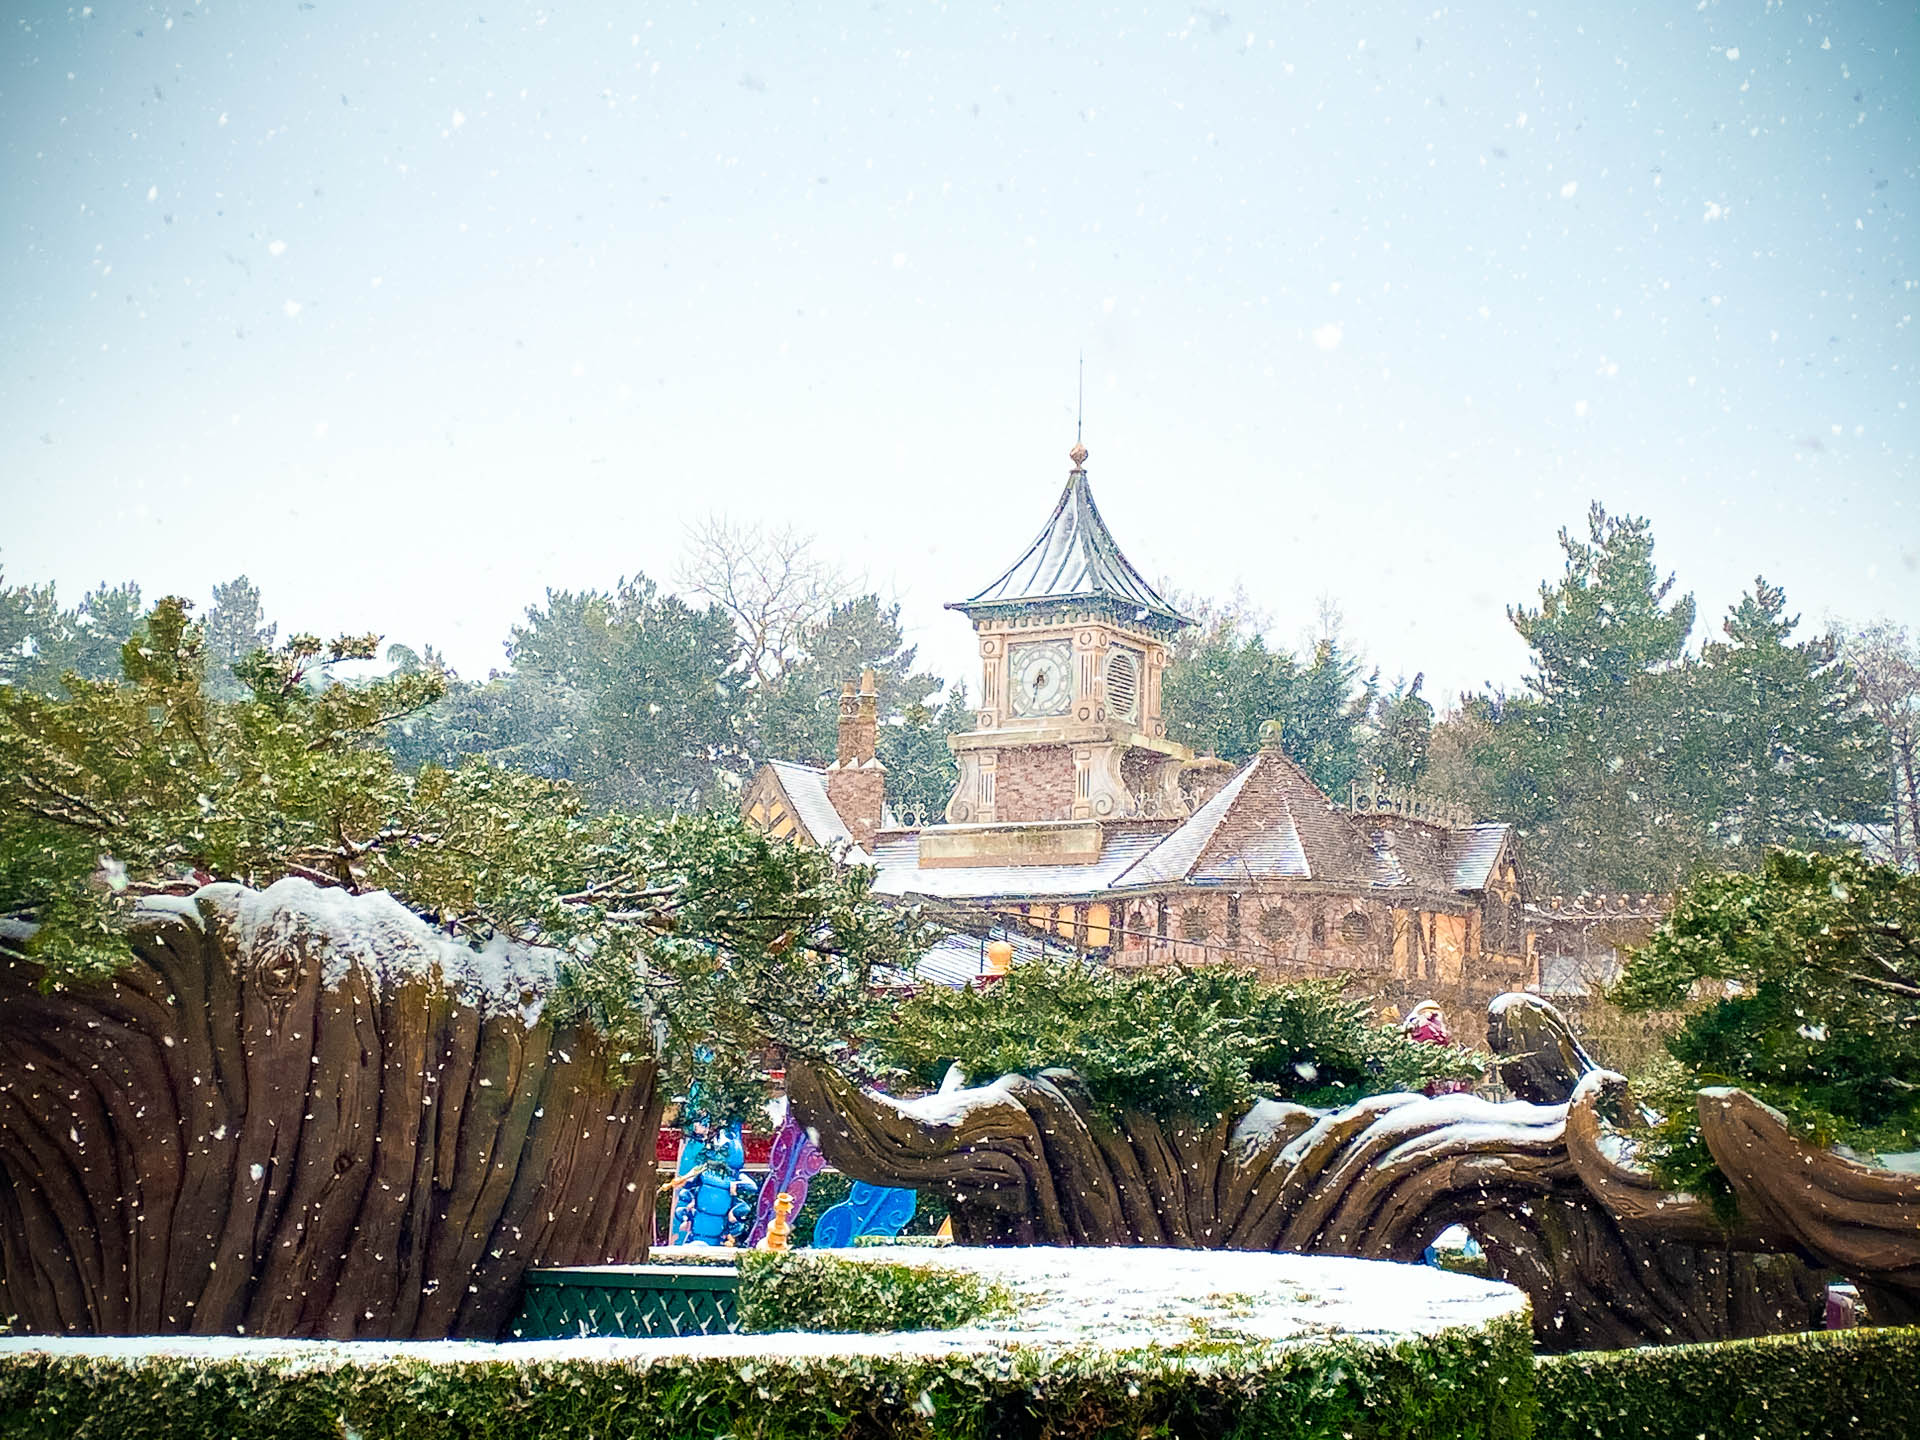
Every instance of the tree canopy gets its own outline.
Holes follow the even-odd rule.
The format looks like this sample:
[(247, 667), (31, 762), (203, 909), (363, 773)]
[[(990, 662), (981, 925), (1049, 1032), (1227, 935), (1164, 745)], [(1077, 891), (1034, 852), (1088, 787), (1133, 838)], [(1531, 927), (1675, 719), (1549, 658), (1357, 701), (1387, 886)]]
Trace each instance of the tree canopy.
[(1773, 850), (1753, 872), (1704, 872), (1678, 895), (1674, 908), (1647, 946), (1635, 952), (1610, 998), (1634, 1010), (1695, 1007), (1668, 1045), (1676, 1068), (1657, 1083), (1668, 1117), (1654, 1151), (1669, 1180), (1684, 1189), (1710, 1182), (1712, 1165), (1698, 1136), (1692, 1094), (1703, 1085), (1738, 1085), (1779, 1109), (1822, 1144), (1845, 1142), (1864, 1152), (1920, 1150), (1920, 877), (1852, 855)]
[(559, 957), (557, 1004), (576, 1007), (633, 1056), (662, 1043), (683, 1072), (697, 1050), (708, 1052), (708, 1100), (734, 1103), (767, 1042), (833, 1055), (858, 1031), (873, 964), (908, 964), (922, 938), (914, 916), (871, 899), (868, 872), (840, 869), (824, 853), (770, 842), (727, 813), (640, 815), (592, 806), (572, 783), (476, 759), (407, 771), (382, 742), (382, 733), (440, 697), (445, 679), (425, 669), (356, 685), (330, 682), (329, 669), (376, 653), (377, 636), (294, 637), (235, 666), (245, 698), (218, 700), (204, 687), (205, 637), (181, 599), (158, 603), (124, 646), (120, 681), (68, 678), (64, 696), (0, 687), (0, 911), (36, 922), (30, 949), (55, 984), (111, 973), (126, 958), (126, 933), (139, 896), (222, 878), (260, 887), (289, 874), (356, 891), (387, 890), (444, 929), (478, 942), (496, 934), (552, 949)]
[(1509, 619), (1534, 656), (1523, 694), (1468, 696), (1433, 739), (1447, 786), (1490, 818), (1514, 822), (1544, 882), (1562, 890), (1667, 890), (1700, 864), (1754, 864), (1769, 845), (1845, 846), (1886, 809), (1885, 751), (1854, 674), (1830, 634), (1796, 641), (1783, 590), (1762, 579), (1728, 612), (1720, 638), (1688, 653), (1696, 605), (1654, 566), (1652, 526), (1643, 518), (1611, 516), (1597, 504), (1589, 512), (1586, 538), (1562, 531), (1563, 574), (1540, 587), (1538, 606), (1510, 608)]
[(1370, 1024), (1366, 1002), (1343, 998), (1338, 981), (1265, 982), (1250, 972), (1224, 967), (1157, 966), (1137, 973), (1092, 967), (1069, 959), (1046, 958), (1025, 964), (987, 989), (928, 988), (880, 1019), (869, 1060), (896, 1067), (917, 1083), (937, 1084), (951, 1062), (975, 1080), (1058, 1067), (1077, 1072), (1096, 1099), (1120, 1109), (1140, 1108), (1164, 1117), (1215, 1116), (1267, 1096), (1335, 1106), (1371, 1094), (1420, 1089), (1430, 1081), (1477, 1075), (1483, 1061), (1469, 1052), (1410, 1042), (1395, 1028)]

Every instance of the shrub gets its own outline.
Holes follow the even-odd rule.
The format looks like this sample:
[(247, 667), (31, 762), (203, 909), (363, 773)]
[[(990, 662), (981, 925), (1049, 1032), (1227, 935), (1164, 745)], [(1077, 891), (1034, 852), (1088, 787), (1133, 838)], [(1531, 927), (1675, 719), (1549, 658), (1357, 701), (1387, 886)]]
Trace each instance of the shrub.
[(982, 1079), (1061, 1066), (1081, 1075), (1095, 1099), (1118, 1108), (1143, 1108), (1164, 1117), (1215, 1113), (1244, 1106), (1258, 1095), (1336, 1106), (1372, 1094), (1422, 1089), (1429, 1081), (1477, 1076), (1485, 1060), (1468, 1051), (1411, 1042), (1397, 1030), (1370, 1024), (1366, 1003), (1342, 997), (1338, 981), (1265, 982), (1250, 972), (1221, 967), (1192, 970), (1170, 965), (1127, 974), (1064, 959), (1029, 963), (987, 989), (931, 987), (903, 1004), (880, 1025), (874, 1052), (923, 1083), (938, 1083), (949, 1062)]
[(1012, 1311), (1015, 1297), (1009, 1288), (961, 1270), (944, 1270), (911, 1263), (840, 1263), (818, 1252), (799, 1250), (782, 1253), (751, 1251), (741, 1254), (741, 1331), (755, 1333), (795, 1330), (874, 1333), (948, 1329)]
[(1726, 1342), (1541, 1358), (1537, 1371), (1541, 1440), (1813, 1440), (1828, 1436), (1850, 1440), (1904, 1440), (1916, 1433), (1915, 1396), (1920, 1393), (1920, 1329), (1869, 1328)]
[[(1019, 1437), (1204, 1436), (1313, 1440), (1523, 1440), (1533, 1431), (1530, 1332), (1524, 1306), (1513, 1293), (1420, 1271), (1387, 1275), (1367, 1262), (1308, 1257), (1105, 1251), (972, 1252), (921, 1248), (913, 1260), (887, 1251), (743, 1257), (743, 1308), (812, 1324), (842, 1324), (849, 1306), (889, 1307), (900, 1324), (972, 1313), (972, 1328), (935, 1335), (808, 1337), (792, 1334), (660, 1342), (600, 1341), (491, 1346), (300, 1345), (288, 1342), (169, 1341), (202, 1354), (32, 1353), (0, 1340), (0, 1436), (16, 1440), (572, 1440), (908, 1438), (924, 1440), (1015, 1440)], [(1389, 1333), (1329, 1335), (1328, 1319), (1342, 1310)], [(1233, 1282), (1257, 1287), (1253, 1294), (1194, 1293)], [(1071, 1300), (1100, 1293), (1096, 1308)], [(1011, 1302), (1019, 1314), (993, 1320)]]

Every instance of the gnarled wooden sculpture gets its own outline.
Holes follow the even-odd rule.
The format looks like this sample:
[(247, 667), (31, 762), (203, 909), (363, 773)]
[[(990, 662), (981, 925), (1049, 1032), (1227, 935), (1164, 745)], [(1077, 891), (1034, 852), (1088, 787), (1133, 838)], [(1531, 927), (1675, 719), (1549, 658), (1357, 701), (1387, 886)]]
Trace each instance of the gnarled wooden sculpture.
[(539, 1016), (534, 991), (487, 989), (488, 976), (448, 974), (461, 955), (384, 896), (348, 897), (287, 881), (264, 893), (211, 885), (189, 899), (146, 902), (134, 930), (135, 962), (111, 982), (42, 992), (37, 968), (16, 949), (0, 948), (0, 1307), (30, 1332), (235, 1334), (328, 1337), (494, 1337), (510, 1316), (526, 1266), (643, 1259), (650, 1234), (657, 1107), (650, 1063), (614, 1085), (600, 1043)]
[(1825, 1287), (1805, 1262), (1838, 1269), (1890, 1301), (1880, 1313), (1892, 1319), (1920, 1264), (1920, 1213), (1909, 1208), (1920, 1181), (1827, 1158), (1806, 1162), (1771, 1111), (1720, 1099), (1707, 1139), (1736, 1185), (1768, 1196), (1731, 1232), (1702, 1201), (1666, 1192), (1632, 1164), (1612, 1117), (1632, 1120), (1624, 1079), (1597, 1069), (1552, 1006), (1519, 994), (1495, 1001), (1489, 1028), (1506, 1084), (1525, 1099), (1500, 1105), (1468, 1096), (1380, 1096), (1331, 1113), (1266, 1100), (1239, 1114), (1174, 1124), (1137, 1111), (1116, 1115), (1094, 1104), (1075, 1075), (1057, 1070), (904, 1102), (862, 1090), (836, 1072), (796, 1061), (789, 1074), (793, 1112), (818, 1133), (823, 1152), (844, 1173), (873, 1183), (939, 1189), (950, 1199), (957, 1240), (978, 1244), (1135, 1244), (1292, 1250), (1411, 1260), (1448, 1224), (1466, 1223), (1487, 1250), (1492, 1271), (1530, 1293), (1539, 1342), (1554, 1349), (1721, 1339), (1817, 1326)]

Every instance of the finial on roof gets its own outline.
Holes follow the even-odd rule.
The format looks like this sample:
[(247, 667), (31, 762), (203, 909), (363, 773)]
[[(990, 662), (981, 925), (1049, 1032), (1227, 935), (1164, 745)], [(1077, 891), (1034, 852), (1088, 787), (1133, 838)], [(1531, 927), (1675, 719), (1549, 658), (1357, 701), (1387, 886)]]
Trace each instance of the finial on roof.
[(1283, 725), (1278, 719), (1269, 719), (1259, 726), (1259, 746), (1262, 752), (1281, 752), (1283, 748)]
[(1082, 442), (1082, 432), (1084, 413), (1084, 351), (1079, 358), (1079, 395), (1076, 416), (1076, 442), (1069, 455), (1077, 470), (1083, 468), (1089, 453)]

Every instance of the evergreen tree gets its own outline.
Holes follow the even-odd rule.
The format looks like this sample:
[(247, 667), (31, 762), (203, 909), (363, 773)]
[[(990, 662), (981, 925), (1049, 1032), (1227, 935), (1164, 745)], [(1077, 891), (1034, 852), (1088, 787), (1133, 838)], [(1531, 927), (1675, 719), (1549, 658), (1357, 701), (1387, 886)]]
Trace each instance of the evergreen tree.
[(926, 703), (910, 704), (896, 722), (881, 726), (878, 737), (878, 757), (887, 769), (887, 798), (896, 815), (906, 822), (940, 823), (957, 782), (958, 767), (948, 741), (951, 736), (971, 730), (975, 719), (966, 687), (957, 685), (937, 709)]
[(1920, 1142), (1920, 878), (1849, 854), (1820, 855), (1774, 850), (1753, 873), (1701, 873), (1683, 891), (1649, 945), (1634, 953), (1609, 998), (1630, 1009), (1678, 1010), (1707, 989), (1713, 999), (1689, 1007), (1687, 1019), (1668, 1044), (1677, 1069), (1656, 1079), (1649, 1094), (1668, 1115), (1651, 1152), (1670, 1185), (1696, 1191), (1709, 1180), (1724, 1193), (1698, 1131), (1694, 1092), (1703, 1085), (1739, 1085), (1782, 1111), (1821, 1145), (1843, 1141), (1867, 1151), (1912, 1151)]
[(1231, 967), (1155, 966), (1132, 974), (1051, 957), (1021, 966), (989, 989), (930, 987), (898, 1007), (875, 1030), (871, 1057), (922, 1084), (937, 1084), (953, 1061), (976, 1083), (1010, 1073), (1036, 1074), (1053, 1066), (1072, 1070), (1085, 1081), (1094, 1099), (1119, 1111), (1138, 1109), (1169, 1119), (1230, 1113), (1258, 1097), (1289, 1098), (1312, 1104), (1339, 1105), (1372, 1094), (1421, 1089), (1431, 1081), (1477, 1075), (1484, 1057), (1408, 1040), (1397, 1027), (1371, 1024), (1367, 1002), (1342, 996), (1339, 981), (1272, 983)]
[(1411, 682), (1398, 682), (1390, 692), (1378, 697), (1362, 756), (1362, 769), (1390, 785), (1412, 787), (1421, 784), (1428, 766), (1435, 712), (1433, 707), (1421, 694), (1425, 674), (1416, 674)]
[(240, 662), (243, 699), (220, 701), (203, 688), (204, 635), (182, 600), (163, 599), (125, 645), (121, 681), (78, 680), (65, 698), (0, 687), (0, 912), (35, 924), (27, 948), (55, 983), (111, 974), (127, 959), (126, 931), (137, 897), (219, 878), (261, 887), (291, 875), (357, 892), (385, 890), (457, 936), (535, 938), (562, 957), (557, 1008), (589, 1020), (633, 1055), (651, 1053), (664, 1030), (670, 1060), (683, 1077), (700, 1047), (709, 1052), (708, 1094), (733, 1098), (761, 1064), (769, 1040), (831, 1059), (865, 1026), (871, 965), (906, 966), (926, 939), (913, 919), (871, 899), (869, 871), (840, 871), (825, 853), (773, 843), (727, 814), (649, 817), (591, 809), (572, 786), (471, 758), (451, 772), (430, 764), (409, 775), (381, 743), (381, 732), (439, 697), (444, 677), (423, 670), (356, 685), (328, 683), (332, 666), (376, 654), (377, 636), (295, 637)]
[(1747, 868), (1772, 847), (1816, 848), (1849, 841), (1859, 826), (1884, 817), (1887, 795), (1880, 737), (1862, 698), (1857, 678), (1841, 659), (1838, 639), (1828, 634), (1792, 643), (1798, 617), (1787, 617), (1784, 591), (1760, 578), (1723, 621), (1725, 640), (1706, 645), (1692, 679), (1695, 732), (1692, 752), (1715, 843), (1731, 864)]
[(1587, 539), (1560, 532), (1565, 568), (1559, 582), (1542, 584), (1539, 608), (1511, 607), (1508, 619), (1534, 652), (1527, 696), (1501, 704), (1487, 766), (1494, 812), (1519, 824), (1530, 853), (1556, 885), (1570, 889), (1661, 889), (1675, 882), (1704, 846), (1704, 827), (1697, 796), (1687, 794), (1683, 762), (1691, 717), (1683, 650), (1696, 613), (1691, 595), (1669, 600), (1675, 582), (1654, 569), (1652, 528), (1645, 519), (1610, 517), (1597, 502), (1589, 511)]
[(203, 623), (208, 686), (223, 698), (237, 698), (242, 691), (233, 667), (256, 651), (273, 649), (278, 625), (265, 622), (259, 589), (243, 574), (224, 584), (213, 587), (212, 604)]
[(544, 695), (515, 694), (511, 710), (548, 719), (566, 717), (564, 742), (554, 747), (562, 767), (597, 804), (640, 810), (700, 809), (738, 781), (745, 768), (741, 687), (734, 673), (738, 646), (730, 620), (717, 606), (698, 611), (641, 576), (622, 580), (612, 593), (548, 591), (546, 607), (528, 607), (526, 624), (514, 628), (508, 650), (514, 669), (509, 685), (537, 687)]
[(1273, 649), (1237, 608), (1201, 607), (1215, 616), (1199, 634), (1184, 637), (1171, 648), (1161, 687), (1169, 736), (1200, 752), (1238, 763), (1258, 752), (1260, 727), (1266, 720), (1281, 720), (1287, 753), (1332, 796), (1343, 798), (1361, 771), (1363, 729), (1375, 698), (1373, 681), (1359, 683), (1359, 665), (1347, 654), (1334, 624), (1315, 641), (1305, 665), (1288, 652)]
[(911, 709), (927, 709), (944, 684), (938, 676), (913, 670), (917, 647), (905, 644), (899, 624), (900, 605), (883, 603), (877, 595), (865, 594), (834, 604), (821, 621), (801, 628), (796, 641), (799, 651), (776, 680), (751, 690), (747, 706), (755, 759), (788, 759), (821, 765), (833, 759), (837, 748), (838, 702), (843, 684), (870, 668), (875, 672), (878, 714), (883, 726), (899, 722)]
[(139, 623), (141, 610), (139, 585), (129, 582), (113, 586), (102, 583), (71, 610), (61, 609), (54, 585), (6, 587), (0, 576), (0, 683), (47, 694), (59, 694), (69, 672), (88, 680), (112, 679), (119, 674), (119, 650)]

